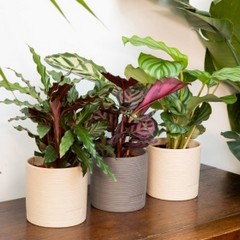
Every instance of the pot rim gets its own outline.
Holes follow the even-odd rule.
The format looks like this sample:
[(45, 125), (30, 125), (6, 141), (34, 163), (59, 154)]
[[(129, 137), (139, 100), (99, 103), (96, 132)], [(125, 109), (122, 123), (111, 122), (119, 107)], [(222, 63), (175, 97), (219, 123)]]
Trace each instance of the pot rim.
[[(182, 151), (180, 152), (195, 150), (198, 148), (200, 149), (201, 147), (201, 143), (198, 141), (194, 139), (191, 139), (188, 145), (189, 147), (184, 149), (175, 149), (165, 148), (157, 147), (157, 145), (161, 144), (159, 143), (164, 144), (166, 142), (166, 138), (158, 138), (156, 143), (152, 144), (151, 144), (147, 147), (150, 149), (154, 149), (154, 150), (158, 149), (162, 151), (170, 152), (175, 151)], [(189, 145), (190, 143), (190, 146)]]
[(138, 149), (140, 153), (139, 155), (128, 157), (104, 157), (104, 159), (108, 159), (121, 160), (127, 160), (131, 161), (131, 159), (134, 159), (147, 154), (147, 150), (143, 148), (139, 149)]
[[(59, 171), (72, 171), (70, 170), (75, 169), (80, 168), (81, 170), (81, 166), (80, 165), (78, 166), (63, 168), (45, 168), (40, 166), (40, 162), (41, 163), (43, 162), (42, 157), (37, 156), (33, 156), (29, 158), (26, 163), (27, 167), (29, 167), (37, 169), (44, 171), (54, 171), (52, 170)], [(38, 160), (37, 161), (38, 164), (34, 165), (34, 160)]]

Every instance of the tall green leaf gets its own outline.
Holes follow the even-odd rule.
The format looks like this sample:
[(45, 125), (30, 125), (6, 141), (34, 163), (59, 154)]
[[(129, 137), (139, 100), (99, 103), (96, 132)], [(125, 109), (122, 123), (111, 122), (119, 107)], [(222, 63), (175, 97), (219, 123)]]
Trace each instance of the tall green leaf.
[(41, 81), (44, 87), (44, 92), (47, 94), (48, 91), (50, 86), (50, 78), (47, 73), (46, 70), (45, 66), (41, 63), (41, 61), (40, 57), (35, 51), (32, 47), (29, 46), (30, 51), (32, 54), (33, 59), (37, 67), (37, 70), (41, 77)]

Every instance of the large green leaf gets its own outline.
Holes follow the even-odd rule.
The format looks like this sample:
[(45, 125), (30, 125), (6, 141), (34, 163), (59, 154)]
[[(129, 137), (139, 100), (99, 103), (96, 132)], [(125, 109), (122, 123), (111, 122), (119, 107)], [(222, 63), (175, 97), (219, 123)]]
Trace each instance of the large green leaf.
[(226, 0), (216, 1), (217, 0), (213, 1), (210, 7), (210, 12), (213, 17), (219, 19), (230, 19), (234, 27), (233, 29), (234, 33), (234, 35), (236, 35), (239, 40), (240, 36), (240, 20), (239, 16), (240, 2), (237, 0), (232, 0), (230, 1)]
[(210, 8), (209, 12), (203, 12), (196, 9), (189, 5), (183, 4), (183, 10), (184, 10), (188, 20), (192, 26), (196, 29), (202, 41), (206, 46), (217, 69), (224, 67), (236, 66), (240, 64), (240, 36), (239, 31), (240, 25), (239, 16), (238, 12), (240, 8), (240, 1), (236, 0), (228, 1), (230, 0), (222, 0), (220, 1), (213, 1)]
[(165, 77), (177, 77), (184, 68), (183, 62), (175, 61), (170, 61), (164, 60), (148, 54), (141, 53), (139, 56), (138, 61), (140, 67), (148, 74), (152, 77), (156, 78), (156, 79), (160, 80)]
[(130, 38), (123, 36), (122, 39), (124, 44), (130, 43), (135, 46), (146, 46), (152, 49), (159, 50), (161, 50), (168, 54), (174, 60), (182, 63), (183, 68), (187, 67), (188, 63), (188, 57), (184, 54), (180, 52), (177, 48), (170, 47), (165, 44), (165, 43), (161, 41), (157, 41), (150, 37), (148, 37), (142, 38), (134, 35)]

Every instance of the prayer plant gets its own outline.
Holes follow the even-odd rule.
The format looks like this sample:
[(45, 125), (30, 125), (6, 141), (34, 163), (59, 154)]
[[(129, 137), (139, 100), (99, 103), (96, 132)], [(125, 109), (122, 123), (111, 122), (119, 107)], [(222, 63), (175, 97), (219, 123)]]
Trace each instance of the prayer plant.
[[(143, 149), (152, 143), (157, 133), (157, 122), (153, 117), (154, 111), (147, 112), (147, 111), (153, 103), (174, 92), (186, 86), (187, 85), (174, 78), (166, 78), (162, 81), (157, 81), (148, 89), (146, 88), (133, 78), (127, 79), (129, 80), (107, 73), (102, 73), (107, 79), (115, 84), (119, 89), (115, 95), (117, 102), (113, 102), (108, 108), (103, 108), (96, 112), (94, 119), (100, 120), (101, 119), (108, 119), (108, 127), (107, 131), (110, 133), (110, 137), (106, 138), (105, 144), (111, 145), (114, 150), (115, 157), (129, 157), (139, 155), (139, 149)], [(102, 152), (103, 157), (106, 153)]]
[[(107, 122), (101, 119), (98, 121), (90, 121), (93, 114), (103, 103), (105, 98), (112, 91), (112, 86), (104, 82), (101, 77), (95, 81), (94, 88), (90, 90), (84, 95), (78, 95), (77, 87), (81, 82), (82, 78), (73, 79), (68, 76), (56, 71), (47, 71), (46, 67), (42, 64), (39, 55), (35, 52), (33, 48), (29, 47), (31, 53), (41, 80), (41, 86), (34, 86), (19, 73), (13, 70), (13, 72), (20, 81), (18, 82), (11, 82), (6, 76), (2, 69), (0, 69), (0, 87), (13, 93), (13, 99), (3, 99), (0, 103), (10, 104), (14, 104), (20, 107), (21, 116), (13, 117), (10, 121), (20, 121), (29, 119), (36, 124), (36, 133), (21, 125), (14, 127), (18, 130), (27, 132), (30, 137), (34, 138), (38, 149), (35, 153), (36, 156), (41, 156), (45, 159), (42, 167), (53, 168), (64, 168), (81, 165), (84, 175), (87, 171), (91, 172), (94, 161), (107, 175), (114, 177), (108, 167), (104, 162), (102, 156), (98, 153), (96, 149), (102, 149), (98, 138), (102, 139), (107, 126)], [(91, 71), (93, 76), (95, 71), (92, 67)], [(107, 150), (106, 145), (103, 150)]]
[[(134, 78), (146, 85), (151, 85), (160, 80), (166, 77), (174, 77), (185, 83), (188, 83), (188, 86), (160, 100), (152, 106), (154, 108), (160, 111), (160, 116), (162, 121), (159, 125), (159, 134), (165, 131), (167, 139), (167, 147), (170, 148), (179, 149), (186, 148), (190, 139), (197, 137), (205, 132), (205, 128), (202, 124), (202, 122), (208, 120), (211, 114), (212, 110), (210, 102), (223, 102), (227, 104), (232, 104), (237, 100), (235, 95), (222, 96), (220, 97), (216, 95), (216, 91), (220, 84), (227, 82), (236, 83), (240, 81), (240, 66), (222, 68), (210, 73), (206, 71), (198, 70), (191, 70), (187, 69), (188, 63), (188, 57), (175, 48), (169, 47), (163, 42), (154, 40), (150, 37), (143, 38), (136, 36), (129, 37), (123, 37), (123, 41), (125, 44), (129, 43), (135, 46), (144, 46), (156, 50), (160, 50), (168, 54), (170, 58), (166, 59), (141, 52), (138, 58), (138, 67), (134, 68), (131, 64), (126, 69), (126, 76)], [(195, 88), (199, 85), (199, 90), (192, 88), (193, 84)]]

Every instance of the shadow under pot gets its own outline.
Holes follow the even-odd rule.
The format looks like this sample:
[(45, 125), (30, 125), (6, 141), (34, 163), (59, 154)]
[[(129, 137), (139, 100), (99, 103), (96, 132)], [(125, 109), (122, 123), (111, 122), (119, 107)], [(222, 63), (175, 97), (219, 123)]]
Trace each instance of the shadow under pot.
[(155, 198), (163, 200), (178, 201), (188, 200), (193, 199), (198, 196), (199, 184), (201, 149), (199, 142), (192, 139), (186, 149), (168, 149), (163, 147), (166, 141), (165, 139), (159, 139), (157, 143), (153, 145), (149, 145), (148, 150), (149, 157), (148, 168), (148, 177), (147, 194)]
[(90, 190), (91, 203), (93, 207), (104, 211), (115, 212), (129, 212), (136, 211), (141, 209), (145, 206), (146, 198), (147, 174), (147, 155), (144, 150), (139, 156), (122, 158), (111, 158), (109, 157), (104, 159), (109, 166), (111, 170), (114, 174), (117, 180), (115, 181), (110, 178), (100, 171), (98, 167), (94, 166), (93, 170), (93, 174), (91, 175)]

